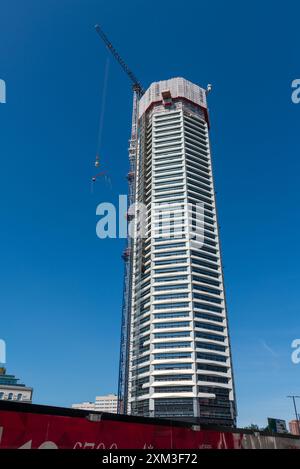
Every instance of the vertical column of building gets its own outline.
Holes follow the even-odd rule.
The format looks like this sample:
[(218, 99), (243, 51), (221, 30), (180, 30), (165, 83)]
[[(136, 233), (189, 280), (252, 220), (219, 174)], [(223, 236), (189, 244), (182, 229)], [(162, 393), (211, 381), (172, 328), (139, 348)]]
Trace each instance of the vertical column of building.
[(213, 422), (217, 421), (224, 424), (235, 422), (232, 413), (233, 391), (229, 338), (228, 333), (222, 269), (219, 243), (214, 186), (212, 174), (211, 159), (207, 124), (200, 114), (195, 112), (185, 112), (184, 123), (184, 133), (186, 154), (188, 195), (189, 204), (202, 204), (204, 217), (197, 217), (195, 225), (196, 233), (202, 233), (203, 237), (196, 238), (191, 241), (192, 286), (197, 372), (199, 413), (201, 419)]
[(181, 105), (176, 111), (155, 106), (153, 110), (153, 218), (152, 242), (153, 246), (153, 265), (152, 269), (153, 285), (153, 312), (151, 340), (152, 344), (151, 367), (151, 398), (154, 415), (159, 416), (180, 415), (178, 416), (193, 415), (192, 399), (193, 389), (191, 326), (191, 304), (189, 274), (189, 266), (186, 231), (187, 227), (187, 214), (186, 210), (187, 200), (184, 166), (183, 123)]

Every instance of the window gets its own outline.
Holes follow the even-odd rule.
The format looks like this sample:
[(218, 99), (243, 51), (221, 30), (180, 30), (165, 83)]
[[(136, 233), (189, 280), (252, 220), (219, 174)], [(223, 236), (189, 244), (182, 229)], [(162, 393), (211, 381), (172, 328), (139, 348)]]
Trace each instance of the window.
[(198, 381), (202, 381), (220, 383), (228, 383), (229, 379), (225, 377), (223, 377), (211, 375), (198, 374)]
[(208, 262), (197, 259), (192, 258), (192, 263), (195, 264), (202, 266), (207, 267), (211, 269), (218, 270), (219, 268), (220, 267), (216, 264), (215, 264)]
[(211, 360), (214, 361), (225, 362), (227, 361), (227, 357), (222, 355), (211, 354), (211, 353), (198, 352), (196, 355), (197, 359)]
[(159, 260), (155, 261), (154, 264), (156, 266), (162, 265), (175, 264), (185, 263), (187, 262), (187, 258), (178, 258), (180, 259), (175, 259)]
[(202, 291), (217, 295), (220, 295), (221, 293), (221, 291), (216, 289), (200, 285), (198, 285), (194, 284), (193, 287), (194, 290)]
[(141, 357), (137, 359), (132, 360), (132, 366), (135, 366), (142, 363), (149, 361), (150, 358), (149, 355), (144, 356), (146, 357)]
[(159, 203), (153, 204), (153, 208), (155, 211), (155, 217), (162, 215), (166, 216), (167, 215), (174, 216), (177, 214), (182, 214), (184, 211), (185, 204), (184, 203), (180, 203), (174, 202), (175, 203), (161, 202), (163, 203)]
[[(174, 276), (170, 277), (155, 277), (154, 279), (155, 283), (168, 282), (180, 281), (184, 281), (188, 279), (188, 277), (186, 276)], [(167, 286), (163, 286), (163, 288), (167, 288), (169, 286), (165, 285)]]
[(171, 299), (177, 299), (188, 298), (188, 293), (169, 293), (171, 294), (167, 294), (155, 295), (154, 298), (155, 301)]
[(170, 213), (166, 211), (166, 212), (159, 213), (155, 214), (154, 225), (155, 228), (171, 226), (174, 227), (178, 225), (183, 224), (187, 222), (187, 218), (183, 212), (179, 211), (175, 213)]
[[(174, 192), (172, 191), (176, 189), (181, 190), (183, 190), (183, 182), (180, 185), (170, 186), (170, 182), (168, 182), (168, 187), (163, 187), (161, 188), (155, 187), (155, 194), (159, 197), (163, 197), (160, 195), (158, 195), (159, 193), (164, 192)], [(161, 182), (160, 184), (162, 184)]]
[(143, 367), (137, 368), (136, 370), (132, 371), (132, 375), (134, 376), (138, 374), (141, 374), (149, 372), (150, 368), (150, 366), (145, 366)]
[(180, 308), (189, 307), (189, 303), (187, 302), (182, 302), (178, 303), (173, 303), (157, 304), (155, 305), (155, 309), (173, 309)]
[(182, 177), (182, 172), (174, 172), (173, 174), (163, 175), (157, 175), (155, 176), (155, 180), (165, 179), (167, 178)]
[(188, 374), (180, 374), (176, 375), (158, 375), (154, 377), (155, 381), (188, 381), (192, 380), (192, 375)]
[(182, 163), (182, 159), (181, 157), (177, 159), (173, 158), (175, 159), (171, 162), (163, 162), (157, 163), (157, 161), (154, 165), (155, 170), (163, 171), (171, 171), (170, 166), (174, 166), (174, 169), (172, 170), (183, 170)]
[(193, 274), (194, 272), (198, 273), (212, 277), (218, 278), (220, 274), (218, 273), (213, 272), (205, 270), (206, 269), (201, 269), (194, 267), (192, 267)]
[(187, 348), (191, 346), (191, 342), (165, 342), (161, 343), (157, 343), (153, 345), (156, 349), (161, 348), (166, 348), (164, 349), (171, 348)]
[(226, 347), (218, 344), (213, 344), (205, 342), (198, 342), (197, 340), (196, 345), (196, 347), (199, 348), (203, 349), (219, 351), (224, 352), (226, 351)]
[(154, 365), (154, 370), (168, 370), (185, 369), (192, 369), (192, 364), (182, 363), (162, 363), (164, 364), (160, 364)]
[(181, 358), (191, 358), (191, 353), (185, 352), (172, 352), (168, 353), (155, 353), (154, 355), (154, 359), (157, 360), (163, 360)]
[(172, 199), (175, 197), (181, 197), (183, 196), (183, 192), (178, 192), (176, 193), (172, 192), (169, 194), (157, 194), (154, 199), (156, 199), (155, 200), (168, 198), (170, 202), (174, 200)]
[(189, 312), (180, 312), (176, 313), (172, 312), (168, 312), (164, 313), (160, 313), (154, 314), (154, 318), (157, 319), (174, 318), (185, 318), (189, 317)]
[(218, 262), (218, 258), (215, 256), (210, 255), (208, 254), (202, 253), (202, 251), (201, 250), (197, 251), (192, 250), (191, 252), (192, 256), (204, 258), (211, 260), (215, 262)]
[(185, 398), (179, 399), (174, 398), (172, 399), (155, 399), (155, 415), (159, 415), (161, 417), (170, 417), (170, 415), (175, 416), (183, 416), (185, 417), (194, 415), (193, 406), (193, 400), (189, 398)]
[(4, 392), (0, 392), (0, 400), (2, 400), (4, 396)]
[(155, 339), (168, 338), (188, 337), (190, 337), (190, 332), (185, 332), (182, 331), (178, 332), (171, 332), (155, 333), (154, 336)]
[(17, 396), (17, 400), (22, 400), (22, 393), (18, 393)]
[(216, 372), (227, 373), (228, 368), (223, 366), (217, 365), (206, 364), (202, 364), (198, 363), (197, 366), (197, 370), (214, 371)]
[(196, 300), (194, 303), (195, 308), (203, 309), (205, 310), (212, 311), (218, 313), (222, 313), (223, 309), (221, 308), (210, 305), (205, 304), (201, 303)]
[(165, 285), (155, 286), (154, 289), (155, 293), (156, 291), (173, 290), (177, 290), (188, 289), (189, 285), (187, 282), (186, 284), (170, 285)]
[[(160, 239), (160, 240), (164, 239), (168, 236), (169, 236), (173, 237), (171, 238), (174, 239), (180, 238), (178, 239), (184, 238), (187, 233), (187, 229), (182, 223), (179, 225), (173, 226), (168, 223), (163, 226), (165, 227), (155, 228), (155, 231), (154, 236), (155, 240)], [(156, 264), (163, 264), (163, 261), (159, 261), (161, 262), (156, 262)], [(175, 262), (168, 262), (171, 263), (177, 263)], [(167, 264), (166, 260), (164, 263)]]
[(203, 283), (216, 286), (220, 286), (220, 282), (210, 279), (205, 278), (200, 276), (194, 275), (192, 277), (193, 281), (197, 281)]
[(170, 393), (187, 392), (192, 392), (192, 386), (170, 386), (172, 387), (164, 386), (158, 386), (160, 387), (155, 387), (155, 393)]
[(224, 331), (224, 327), (218, 325), (206, 323), (195, 321), (195, 327), (211, 330), (222, 332)]
[(226, 341), (225, 340), (225, 337), (220, 335), (217, 335), (212, 333), (200, 332), (196, 332), (195, 335), (196, 338), (200, 338), (204, 339), (217, 341), (222, 342)]
[(212, 297), (210, 296), (197, 293), (194, 293), (194, 298), (215, 303), (221, 304), (222, 300), (218, 298)]
[(13, 398), (13, 393), (9, 393), (8, 396), (8, 400), (12, 400)]
[[(169, 268), (159, 268), (155, 270), (156, 275), (157, 274), (162, 273), (181, 272), (187, 272), (187, 267), (171, 267)], [(157, 279), (156, 280), (157, 282)]]
[(177, 328), (188, 327), (190, 326), (190, 322), (187, 322), (183, 321), (181, 322), (171, 322), (157, 323), (153, 326), (157, 329), (162, 328)]
[(210, 320), (217, 322), (223, 322), (224, 318), (222, 316), (214, 315), (206, 313), (195, 312), (195, 318), (198, 318)]

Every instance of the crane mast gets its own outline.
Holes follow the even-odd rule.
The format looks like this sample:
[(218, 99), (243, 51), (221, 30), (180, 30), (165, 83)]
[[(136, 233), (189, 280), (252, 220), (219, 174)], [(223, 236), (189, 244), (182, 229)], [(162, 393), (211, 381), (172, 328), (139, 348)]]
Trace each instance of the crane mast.
[[(118, 391), (118, 413), (126, 414), (128, 410), (127, 394), (128, 388), (128, 380), (127, 380), (129, 364), (129, 349), (128, 345), (130, 341), (131, 308), (132, 300), (132, 279), (133, 259), (134, 241), (128, 233), (127, 238), (127, 244), (122, 256), (125, 263), (122, 312), (119, 374)], [(132, 117), (131, 134), (129, 142), (129, 156), (130, 168), (127, 176), (129, 188), (128, 207), (135, 202), (136, 184), (136, 165), (138, 153), (138, 129), (139, 101), (145, 91), (139, 81), (109, 40), (99, 25), (95, 26), (96, 31), (114, 57), (132, 82), (133, 96), (133, 106)]]

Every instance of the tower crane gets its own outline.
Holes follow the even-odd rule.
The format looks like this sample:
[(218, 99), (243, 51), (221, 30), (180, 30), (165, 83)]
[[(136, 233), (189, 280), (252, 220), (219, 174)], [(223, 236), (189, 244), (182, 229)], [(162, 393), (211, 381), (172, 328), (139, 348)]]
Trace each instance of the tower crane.
[[(126, 380), (126, 371), (129, 365), (129, 357), (128, 348), (131, 318), (131, 296), (132, 291), (131, 272), (133, 268), (133, 241), (129, 235), (127, 238), (127, 246), (122, 256), (125, 262), (124, 291), (122, 314), (121, 339), (119, 376), (118, 397), (118, 413), (127, 413), (127, 388), (128, 384)], [(132, 82), (133, 96), (133, 106), (132, 117), (131, 134), (129, 142), (129, 153), (130, 169), (128, 173), (129, 194), (128, 203), (128, 207), (134, 203), (135, 197), (136, 166), (138, 151), (138, 131), (137, 133), (139, 110), (139, 101), (145, 92), (141, 84), (109, 40), (99, 25), (95, 26), (96, 31), (114, 57)]]
[(139, 98), (144, 94), (144, 90), (142, 86), (139, 81), (123, 59), (117, 51), (109, 40), (106, 35), (98, 24), (95, 27), (96, 31), (108, 48), (114, 57), (128, 76), (130, 79), (132, 83), (133, 89), (137, 94), (138, 98)]

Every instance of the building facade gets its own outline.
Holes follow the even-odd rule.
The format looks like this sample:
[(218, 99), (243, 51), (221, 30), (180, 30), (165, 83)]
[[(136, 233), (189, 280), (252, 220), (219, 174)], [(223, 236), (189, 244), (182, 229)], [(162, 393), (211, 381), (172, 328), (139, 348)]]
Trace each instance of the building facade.
[(289, 422), (289, 429), (291, 434), (296, 435), (300, 435), (300, 421), (294, 420), (293, 420)]
[(121, 351), (119, 395), (120, 412), (145, 416), (183, 418), (194, 419), (198, 422), (210, 422), (235, 426), (236, 410), (231, 355), (223, 277), (209, 136), (209, 121), (205, 90), (181, 77), (152, 84), (136, 103), (138, 116), (133, 134), (135, 138), (136, 160), (130, 174), (131, 197), (137, 205), (129, 210), (130, 231), (134, 235), (125, 257), (128, 279), (126, 284), (127, 318), (123, 316), (123, 333)]
[(0, 369), (0, 400), (17, 401), (21, 402), (31, 403), (32, 401), (33, 388), (25, 386), (25, 385), (18, 382), (19, 380), (14, 375), (10, 375), (6, 374), (6, 369), (2, 366)]
[(117, 396), (114, 394), (109, 394), (101, 396), (96, 396), (95, 401), (96, 402), (86, 402), (75, 404), (72, 405), (72, 408), (84, 410), (112, 413), (117, 413)]

